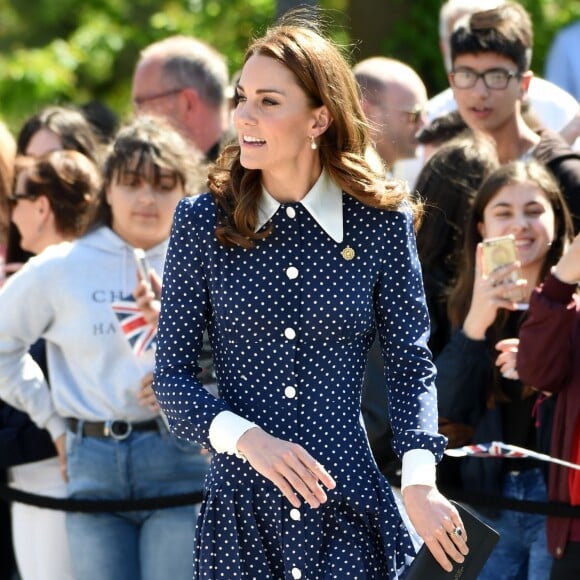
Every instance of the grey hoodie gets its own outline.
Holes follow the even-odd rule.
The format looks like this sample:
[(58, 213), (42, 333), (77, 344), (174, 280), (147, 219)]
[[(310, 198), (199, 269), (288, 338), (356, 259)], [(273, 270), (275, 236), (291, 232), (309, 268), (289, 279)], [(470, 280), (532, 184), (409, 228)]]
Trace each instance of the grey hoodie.
[[(142, 377), (154, 367), (154, 350), (150, 349), (138, 356), (134, 354), (111, 307), (112, 302), (128, 298), (138, 281), (132, 248), (107, 227), (102, 227), (71, 243), (67, 242), (50, 247), (29, 262), (5, 284), (0, 293), (0, 398), (28, 413), (35, 423), (49, 430), (54, 440), (65, 431), (63, 417), (93, 421), (119, 420), (142, 421), (153, 417), (151, 411), (139, 405), (137, 397)], [(47, 385), (39, 368), (28, 354), (28, 347), (42, 336), (46, 339), (51, 391)], [(167, 240), (146, 252), (151, 265), (161, 276), (167, 247)]]

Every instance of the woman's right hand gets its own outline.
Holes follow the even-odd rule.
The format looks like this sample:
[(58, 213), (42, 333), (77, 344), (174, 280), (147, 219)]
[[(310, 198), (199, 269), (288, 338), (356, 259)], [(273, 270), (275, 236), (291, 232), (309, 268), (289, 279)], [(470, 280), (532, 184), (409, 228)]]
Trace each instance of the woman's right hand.
[(513, 283), (509, 278), (510, 274), (519, 268), (519, 262), (498, 268), (490, 274), (483, 273), (483, 244), (478, 244), (476, 251), (476, 262), (471, 305), (463, 326), (463, 332), (470, 338), (474, 340), (484, 340), (487, 329), (494, 323), (499, 307), (512, 311), (517, 309), (517, 304), (509, 298), (519, 288), (526, 285), (526, 280), (519, 280)]
[(154, 391), (153, 389), (154, 375), (152, 371), (146, 374), (142, 379), (140, 385), (140, 390), (138, 394), (138, 401), (141, 406), (148, 407), (150, 411), (158, 414), (161, 410)]
[(276, 485), (293, 507), (298, 508), (302, 505), (297, 494), (303, 497), (306, 502), (313, 508), (318, 508), (321, 504), (326, 502), (327, 497), (321, 485), (325, 486), (329, 489), (334, 489), (336, 483), (327, 471), (300, 445), (276, 438), (258, 427), (254, 427), (245, 432), (240, 438), (237, 445), (238, 451), (243, 454), (253, 468)]

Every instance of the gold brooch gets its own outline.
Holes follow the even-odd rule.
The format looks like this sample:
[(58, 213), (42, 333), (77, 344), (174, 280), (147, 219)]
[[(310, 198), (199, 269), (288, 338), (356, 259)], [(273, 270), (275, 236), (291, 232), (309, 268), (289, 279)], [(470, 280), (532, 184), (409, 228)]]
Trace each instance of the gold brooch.
[(342, 257), (346, 260), (348, 261), (352, 260), (355, 256), (355, 251), (351, 247), (347, 245), (341, 252)]

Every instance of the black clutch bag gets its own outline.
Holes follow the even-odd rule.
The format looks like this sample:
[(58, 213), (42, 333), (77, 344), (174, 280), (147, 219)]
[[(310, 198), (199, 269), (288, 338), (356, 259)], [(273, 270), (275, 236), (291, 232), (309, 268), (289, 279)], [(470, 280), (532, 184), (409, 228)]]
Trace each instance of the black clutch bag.
[(462, 564), (454, 562), (452, 572), (446, 572), (435, 559), (425, 544), (421, 547), (404, 580), (476, 580), (499, 538), (499, 533), (481, 520), (467, 507), (452, 501), (453, 505), (457, 508), (467, 534), (467, 543), (469, 551)]

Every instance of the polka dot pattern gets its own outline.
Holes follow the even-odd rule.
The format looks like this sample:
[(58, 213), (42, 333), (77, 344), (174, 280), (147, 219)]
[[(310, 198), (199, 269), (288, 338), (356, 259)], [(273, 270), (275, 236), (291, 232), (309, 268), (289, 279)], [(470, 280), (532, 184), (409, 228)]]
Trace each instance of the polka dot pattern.
[[(414, 552), (388, 484), (376, 467), (360, 419), (360, 398), (367, 353), (378, 327), (385, 357), (395, 449), (401, 455), (410, 449), (428, 449), (440, 458), (445, 440), (437, 434), (437, 414), (433, 367), (427, 350), (428, 322), (410, 215), (408, 211), (390, 212), (368, 207), (343, 193), (344, 243), (335, 243), (300, 203), (282, 204), (272, 219), (275, 232), (252, 249), (224, 248), (215, 241), (215, 205), (209, 195), (183, 200), (178, 207), (165, 268), (163, 303), (158, 336), (156, 391), (174, 432), (181, 437), (196, 440), (211, 448), (207, 433), (212, 420), (221, 410), (230, 410), (260, 425), (272, 435), (301, 444), (336, 478), (337, 488), (328, 492), (329, 501), (316, 511), (305, 505), (295, 511), (274, 486), (239, 457), (216, 453), (211, 466), (197, 530), (195, 577), (206, 579), (374, 579), (397, 578)], [(221, 398), (212, 398), (195, 379), (195, 369), (206, 324), (212, 342)], [(354, 250), (354, 259), (346, 260), (342, 252), (347, 245)]]

